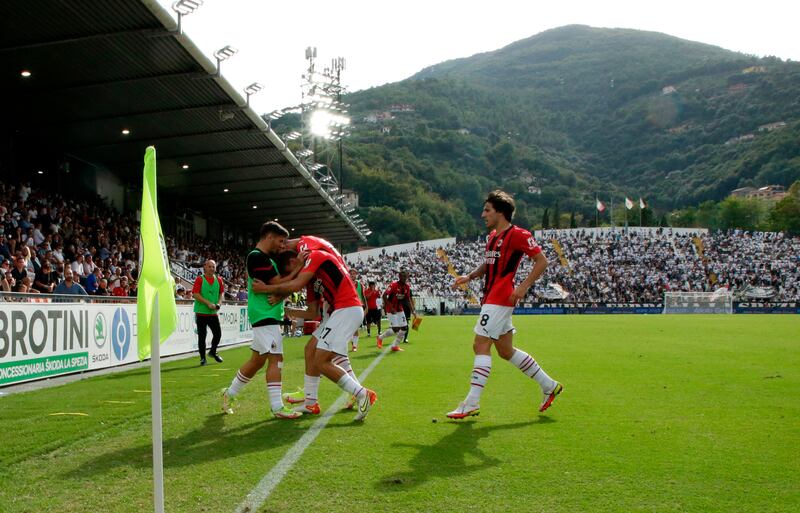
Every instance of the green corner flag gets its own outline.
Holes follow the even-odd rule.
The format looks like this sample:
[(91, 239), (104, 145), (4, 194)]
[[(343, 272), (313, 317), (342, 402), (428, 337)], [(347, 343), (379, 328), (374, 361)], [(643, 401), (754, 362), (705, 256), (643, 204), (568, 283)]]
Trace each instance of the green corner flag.
[[(144, 163), (140, 234), (140, 269), (137, 300), (137, 322), (138, 354), (140, 361), (151, 355), (151, 326), (154, 321), (154, 315), (158, 315), (159, 339), (162, 344), (177, 327), (177, 312), (174, 294), (174, 282), (170, 272), (169, 262), (158, 213), (157, 206), (156, 175), (156, 163), (155, 148), (151, 146), (146, 149)], [(154, 312), (155, 295), (158, 294), (158, 312)]]

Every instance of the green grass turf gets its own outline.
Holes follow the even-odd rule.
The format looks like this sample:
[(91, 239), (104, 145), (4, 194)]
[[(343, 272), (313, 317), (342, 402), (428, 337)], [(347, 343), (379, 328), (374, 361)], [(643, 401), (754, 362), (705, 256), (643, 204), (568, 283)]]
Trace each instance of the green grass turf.
[[(516, 316), (516, 345), (532, 354), (552, 376), (564, 382), (565, 390), (545, 416), (535, 412), (540, 399), (536, 384), (497, 356), (481, 404), (481, 417), (451, 422), (443, 416), (466, 395), (472, 361), (471, 342), (474, 317), (427, 318), (403, 353), (386, 355), (365, 383), (379, 393), (379, 400), (364, 425), (352, 423), (353, 412), (337, 413), (258, 512), (579, 511), (715, 511), (792, 512), (800, 510), (800, 316), (721, 316)], [(151, 461), (148, 369), (140, 369), (32, 392), (0, 397), (0, 512), (152, 511)], [(166, 510), (170, 512), (231, 512), (317, 418), (286, 421), (268, 419), (263, 372), (243, 391), (234, 416), (220, 415), (218, 395), (250, 352), (244, 347), (223, 352), (225, 363), (198, 367), (195, 358), (163, 364), (163, 396)], [(302, 385), (302, 338), (286, 340), (285, 388)], [(363, 338), (360, 352), (351, 355), (358, 371), (375, 358), (374, 339)], [(332, 384), (323, 380), (320, 393), (324, 410), (339, 394)], [(89, 416), (49, 416), (56, 412), (83, 412)]]

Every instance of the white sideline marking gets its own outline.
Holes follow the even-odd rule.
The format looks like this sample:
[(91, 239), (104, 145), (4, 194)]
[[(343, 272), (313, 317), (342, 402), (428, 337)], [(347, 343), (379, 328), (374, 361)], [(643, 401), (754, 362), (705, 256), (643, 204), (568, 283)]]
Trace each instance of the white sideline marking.
[[(301, 456), (306, 449), (316, 438), (329, 421), (331, 417), (343, 407), (348, 396), (346, 393), (341, 395), (291, 448), (287, 452), (281, 460), (263, 477), (253, 490), (249, 492), (245, 499), (236, 509), (235, 513), (253, 513), (261, 506)], [(371, 364), (358, 376), (359, 380), (362, 384), (371, 372), (390, 350), (387, 348), (375, 358)]]

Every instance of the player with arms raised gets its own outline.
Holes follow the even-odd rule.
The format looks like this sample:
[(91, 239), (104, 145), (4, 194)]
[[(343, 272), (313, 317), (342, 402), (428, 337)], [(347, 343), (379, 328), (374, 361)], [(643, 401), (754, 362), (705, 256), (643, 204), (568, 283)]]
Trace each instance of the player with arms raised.
[[(469, 274), (456, 278), (453, 288), (480, 277), (485, 276), (484, 292), (481, 311), (474, 329), (475, 337), (473, 347), (475, 355), (469, 393), (463, 402), (454, 410), (446, 414), (449, 418), (458, 419), (479, 414), (479, 402), (481, 393), (488, 380), (491, 369), (491, 348), (493, 344), (500, 357), (510, 362), (539, 384), (543, 395), (539, 411), (545, 411), (562, 390), (562, 385), (548, 376), (529, 354), (512, 346), (514, 329), (511, 318), (514, 307), (527, 293), (529, 289), (547, 268), (548, 261), (529, 231), (511, 224), (515, 207), (513, 197), (497, 189), (488, 195), (481, 216), (490, 232), (486, 246), (484, 262)], [(526, 255), (534, 261), (533, 268), (527, 277), (515, 289), (514, 278), (521, 259)]]

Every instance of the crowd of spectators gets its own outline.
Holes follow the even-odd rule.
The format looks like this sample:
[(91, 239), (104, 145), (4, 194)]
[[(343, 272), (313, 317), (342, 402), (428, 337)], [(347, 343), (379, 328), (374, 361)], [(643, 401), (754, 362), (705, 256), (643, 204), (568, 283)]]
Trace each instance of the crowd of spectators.
[[(135, 296), (137, 292), (139, 241), (139, 221), (135, 212), (121, 213), (106, 205), (99, 199), (68, 199), (60, 195), (33, 189), (29, 182), (15, 186), (0, 182), (0, 292), (13, 292), (37, 294), (69, 294), (126, 297)], [(226, 281), (230, 299), (240, 298), (244, 287), (244, 249), (218, 247), (207, 241), (196, 241), (191, 244), (178, 242), (168, 237), (166, 243), (171, 258), (190, 269), (200, 269), (207, 258), (217, 259), (220, 274)], [(191, 300), (190, 287), (183, 287), (185, 296), (180, 296)]]
[[(659, 303), (667, 291), (710, 292), (724, 286), (734, 294), (748, 287), (759, 287), (770, 292), (774, 300), (800, 300), (800, 238), (778, 233), (729, 231), (706, 234), (678, 234), (669, 229), (638, 231), (620, 229), (613, 231), (580, 230), (551, 232), (538, 241), (549, 261), (548, 271), (531, 289), (526, 301), (570, 301), (616, 303)], [(465, 275), (481, 262), (486, 239), (479, 238), (449, 245), (439, 249), (422, 248), (392, 255), (388, 253), (353, 265), (363, 278), (385, 286), (395, 278), (398, 268), (409, 270), (415, 295), (474, 302), (482, 295), (483, 280), (472, 281), (467, 291), (453, 291), (448, 287), (454, 280), (451, 271)], [(523, 259), (516, 280), (521, 281), (530, 270), (531, 260)]]
[[(526, 301), (561, 300), (595, 302), (636, 303), (661, 301), (665, 291), (712, 291), (724, 286), (733, 292), (755, 286), (776, 300), (800, 300), (800, 238), (779, 233), (730, 231), (698, 234), (679, 234), (669, 229), (627, 230), (619, 229), (612, 231), (578, 230), (548, 232), (539, 242), (550, 263), (547, 273), (530, 291)], [(99, 200), (74, 200), (32, 189), (28, 182), (13, 187), (0, 182), (0, 291), (49, 294), (59, 293), (125, 297), (137, 295), (139, 226), (135, 213), (119, 213)], [(472, 281), (467, 290), (452, 291), (453, 274), (466, 274), (481, 262), (486, 239), (476, 238), (437, 248), (419, 246), (401, 253), (387, 253), (351, 264), (364, 284), (374, 280), (382, 290), (395, 280), (400, 269), (409, 270), (415, 296), (475, 303), (481, 297), (482, 280)], [(171, 261), (182, 267), (190, 277), (186, 285), (177, 287), (177, 298), (191, 300), (191, 282), (208, 258), (214, 259), (224, 280), (228, 299), (246, 300), (245, 248), (199, 240), (188, 244), (167, 237), (166, 242)], [(531, 267), (530, 259), (523, 259), (517, 280), (523, 279)]]

